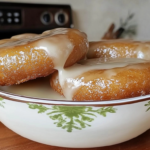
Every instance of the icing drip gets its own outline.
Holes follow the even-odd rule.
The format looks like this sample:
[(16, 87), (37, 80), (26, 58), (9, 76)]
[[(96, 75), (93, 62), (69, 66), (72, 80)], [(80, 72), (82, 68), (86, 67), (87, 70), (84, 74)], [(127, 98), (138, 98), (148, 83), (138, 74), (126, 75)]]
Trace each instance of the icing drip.
[(71, 53), (73, 49), (74, 46), (69, 39), (67, 35), (66, 35), (69, 30), (70, 29), (64, 28), (57, 28), (59, 29), (50, 30), (46, 31), (41, 34), (23, 34), (15, 36), (14, 35), (11, 39), (1, 40), (0, 41), (0, 49), (8, 49), (16, 46), (25, 45), (29, 47), (31, 47), (31, 51), (34, 50), (44, 50), (47, 54), (53, 61), (54, 65), (55, 70), (56, 69), (64, 67), (64, 65), (67, 59)]
[[(59, 70), (59, 81), (63, 91), (64, 97), (65, 95), (66, 99), (71, 100), (75, 92), (81, 85), (84, 86), (91, 86), (92, 81), (87, 82), (89, 83), (84, 83), (83, 80), (84, 80), (84, 76), (81, 75), (84, 73), (89, 72), (95, 70), (104, 70), (104, 72), (99, 76), (105, 76), (106, 78), (110, 78), (118, 73), (110, 69), (117, 68), (121, 68), (126, 67), (135, 69), (139, 69), (143, 68), (143, 66), (141, 67), (140, 65), (138, 66), (134, 64), (142, 63), (146, 63), (150, 61), (134, 58), (119, 58), (117, 59), (91, 59), (80, 61), (80, 63), (74, 65), (68, 68), (63, 69)], [(80, 78), (77, 77), (80, 76)]]

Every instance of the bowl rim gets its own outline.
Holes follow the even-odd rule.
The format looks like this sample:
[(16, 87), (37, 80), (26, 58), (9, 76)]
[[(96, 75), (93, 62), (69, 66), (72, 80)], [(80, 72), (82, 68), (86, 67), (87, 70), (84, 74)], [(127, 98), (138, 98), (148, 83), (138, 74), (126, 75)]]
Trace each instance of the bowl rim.
[(14, 101), (24, 103), (33, 103), (49, 105), (60, 105), (83, 106), (110, 106), (123, 105), (136, 103), (144, 101), (150, 100), (150, 94), (142, 96), (135, 97), (122, 99), (116, 100), (99, 101), (80, 101), (64, 100), (57, 100), (42, 98), (37, 98), (33, 97), (25, 96), (20, 95), (7, 92), (0, 90), (0, 97), (4, 99), (11, 100), (9, 101)]

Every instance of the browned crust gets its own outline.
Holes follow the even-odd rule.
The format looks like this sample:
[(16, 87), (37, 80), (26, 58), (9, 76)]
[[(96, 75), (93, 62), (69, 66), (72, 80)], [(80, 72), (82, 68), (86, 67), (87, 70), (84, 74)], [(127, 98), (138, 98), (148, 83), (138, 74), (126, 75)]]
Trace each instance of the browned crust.
[[(115, 68), (111, 70), (117, 73), (117, 74), (113, 76), (111, 76), (111, 78), (106, 76), (105, 71), (106, 70), (98, 70), (90, 71), (85, 73), (75, 78), (79, 80), (83, 77), (85, 78), (81, 81), (87, 84), (90, 80), (92, 82), (90, 86), (86, 86), (84, 85), (79, 87), (76, 91), (73, 96), (73, 100), (76, 101), (80, 101), (89, 100), (98, 101), (121, 99), (133, 97), (150, 94), (150, 76), (149, 78), (150, 70), (150, 63), (146, 63), (148, 64), (138, 64), (134, 65), (135, 69), (129, 67), (119, 68)], [(58, 80), (58, 73), (56, 72), (54, 73), (53, 73), (50, 80), (50, 84), (52, 88), (58, 92), (63, 95), (63, 92)]]
[(138, 58), (138, 51), (139, 49), (142, 53), (150, 55), (150, 42), (143, 42), (128, 40), (103, 40), (105, 41), (91, 42), (89, 44), (89, 50), (87, 56), (87, 58)]
[[(36, 45), (36, 41), (28, 44), (11, 47), (6, 49), (4, 48), (0, 48), (0, 85), (8, 85), (19, 84), (26, 81), (40, 77), (44, 77), (50, 74), (55, 71), (55, 67), (52, 60), (48, 55), (43, 49), (35, 49)], [(73, 65), (75, 63), (86, 55), (88, 49), (86, 36), (84, 36), (76, 33), (81, 33), (77, 30), (73, 29), (67, 29), (70, 31), (66, 34), (73, 45), (75, 45), (73, 50), (72, 52), (66, 61), (65, 66), (65, 67)], [(60, 42), (62, 41), (57, 41)]]
[(68, 37), (73, 44), (74, 46), (73, 52), (71, 53), (65, 64), (65, 67), (71, 66), (72, 65), (78, 61), (84, 58), (86, 55), (89, 49), (89, 43), (86, 37), (86, 35), (84, 36), (80, 36), (76, 33), (79, 32), (80, 31), (73, 29), (76, 31), (78, 32), (72, 32), (71, 33), (71, 29), (68, 33)]

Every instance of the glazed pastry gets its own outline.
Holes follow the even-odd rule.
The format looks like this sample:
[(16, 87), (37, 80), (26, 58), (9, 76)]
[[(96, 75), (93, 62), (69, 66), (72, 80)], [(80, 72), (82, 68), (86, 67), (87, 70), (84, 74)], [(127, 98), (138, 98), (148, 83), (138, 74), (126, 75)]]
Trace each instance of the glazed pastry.
[(76, 64), (59, 72), (56, 72), (51, 75), (50, 82), (51, 87), (60, 94), (65, 96), (67, 100), (80, 101), (95, 101), (114, 100), (127, 98), (150, 94), (150, 76), (149, 78), (150, 70), (150, 62), (146, 60), (134, 58), (126, 58), (122, 59), (105, 60), (95, 59), (83, 60), (80, 64)]
[(18, 40), (24, 39), (27, 38), (33, 38), (39, 34), (27, 33), (22, 34), (16, 35), (11, 37), (11, 39)]
[(87, 56), (87, 58), (138, 58), (150, 60), (150, 42), (143, 42), (128, 40), (103, 40), (105, 41), (94, 42), (90, 42), (89, 45), (89, 50)]
[(50, 74), (56, 70), (73, 65), (75, 63), (85, 57), (87, 53), (88, 49), (88, 43), (86, 34), (74, 29), (59, 28), (52, 30), (46, 31), (39, 35), (34, 35), (30, 34), (15, 36), (10, 39), (4, 41), (0, 40), (0, 85), (8, 85), (19, 84), (26, 81), (40, 77), (44, 77)]

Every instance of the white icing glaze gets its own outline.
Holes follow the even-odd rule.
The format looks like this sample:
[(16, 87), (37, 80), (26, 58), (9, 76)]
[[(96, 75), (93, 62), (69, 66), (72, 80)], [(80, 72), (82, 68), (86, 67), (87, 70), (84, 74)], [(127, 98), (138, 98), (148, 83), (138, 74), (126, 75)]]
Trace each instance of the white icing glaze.
[[(9, 39), (4, 40), (2, 41), (1, 39), (0, 50), (12, 50), (12, 48), (20, 46), (23, 46), (23, 48), (29, 47), (31, 54), (32, 52), (32, 50), (44, 50), (47, 55), (48, 56), (53, 60), (54, 68), (54, 69), (63, 70), (63, 68), (67, 59), (71, 53), (74, 47), (74, 46), (69, 38), (67, 34), (70, 29), (62, 28), (57, 28), (59, 29), (50, 30), (46, 31), (41, 34), (28, 34), (30, 33), (18, 35), (14, 36)], [(33, 93), (41, 93), (39, 92), (35, 92), (38, 91), (34, 86), (35, 89), (29, 90), (27, 90), (31, 88), (24, 88), (24, 84), (20, 84), (22, 85), (14, 85), (10, 87), (3, 87), (6, 91), (10, 91), (14, 93), (24, 95), (24, 90), (26, 96), (30, 96), (32, 92)], [(8, 55), (8, 59), (6, 56), (8, 66), (11, 61), (13, 61), (13, 63), (15, 63), (17, 56), (15, 55), (16, 56), (11, 56), (11, 59)], [(78, 32), (77, 30), (74, 30), (75, 33), (80, 35), (86, 38), (86, 34)], [(24, 56), (24, 51), (22, 51), (18, 52), (22, 55), (20, 56)], [(20, 58), (21, 57), (17, 58), (22, 60), (20, 61), (24, 61), (22, 57)], [(88, 44), (88, 43), (85, 39), (86, 44)], [(42, 90), (41, 87), (40, 90)], [(45, 95), (47, 95), (46, 92)], [(2, 62), (1, 65), (3, 62), (2, 60)], [(53, 97), (48, 97), (51, 98)]]
[(10, 40), (11, 39), (2, 39), (4, 40), (0, 40), (0, 44), (6, 43), (6, 42)]
[(21, 34), (10, 37), (12, 38), (11, 39), (18, 40), (22, 39), (20, 40), (27, 38), (35, 38), (33, 37), (37, 36), (37, 34), (29, 33), (24, 33), (26, 34)]
[[(105, 59), (107, 58), (101, 59), (93, 59), (80, 61), (79, 63), (74, 65), (71, 67), (67, 68), (63, 68), (66, 61), (68, 57), (71, 53), (73, 49), (74, 45), (71, 43), (66, 34), (68, 31), (68, 29), (64, 29), (60, 28), (62, 29), (49, 30), (44, 32), (40, 35), (30, 34), (19, 35), (12, 37), (9, 41), (8, 39), (4, 40), (5, 41), (0, 40), (1, 43), (0, 48), (5, 48), (5, 49), (16, 46), (31, 43), (37, 46), (33, 46), (35, 50), (44, 50), (47, 54), (53, 61), (55, 67), (53, 68), (58, 69), (59, 75), (59, 81), (61, 86), (63, 90), (63, 93), (68, 100), (71, 100), (73, 96), (75, 91), (82, 85), (86, 86), (90, 86), (92, 82), (92, 81), (87, 82), (89, 83), (84, 83), (83, 81), (84, 77), (79, 78), (81, 79), (75, 78), (82, 74), (89, 71), (94, 70), (105, 70), (102, 74), (108, 78), (110, 78), (116, 75), (116, 72), (113, 71), (112, 68), (120, 68), (128, 66), (130, 68), (134, 68), (139, 69), (133, 64), (143, 63), (147, 63), (148, 61), (143, 59), (150, 59), (149, 52), (150, 46), (149, 44), (145, 44), (144, 51), (142, 46), (138, 45), (134, 53), (137, 53), (137, 58)], [(9, 87), (0, 87), (6, 91), (22, 95), (42, 98), (59, 99), (66, 99), (64, 98), (60, 97), (60, 95), (55, 92), (47, 87), (47, 88), (44, 87), (36, 84), (36, 86), (35, 87), (31, 86), (28, 87), (23, 84), (19, 84), (21, 85), (16, 85)], [(116, 53), (110, 52), (114, 58), (117, 57)], [(128, 50), (127, 52), (126, 50), (126, 55), (130, 55)], [(85, 35), (84, 34), (76, 32), (79, 34)], [(108, 50), (104, 49), (104, 52)], [(122, 41), (121, 39), (120, 42)], [(112, 42), (114, 41), (109, 41)], [(136, 59), (139, 58), (141, 59)]]
[[(64, 66), (67, 59), (72, 51), (74, 46), (72, 44), (67, 37), (67, 35), (59, 35), (59, 39), (57, 36), (55, 36), (51, 38), (46, 38), (42, 40), (39, 41), (37, 47), (34, 48), (37, 49), (44, 49), (53, 61), (55, 68), (56, 69), (62, 68)], [(60, 41), (62, 42), (59, 42)]]
[(78, 76), (86, 72), (93, 70), (101, 70), (106, 69), (103, 74), (105, 77), (110, 78), (116, 75), (116, 72), (113, 71), (112, 68), (120, 68), (128, 66), (130, 68), (142, 69), (138, 66), (140, 68), (136, 68), (138, 67), (133, 65), (135, 64), (142, 63), (146, 63), (150, 61), (134, 58), (120, 58), (116, 59), (91, 59), (80, 61), (79, 63), (67, 68), (63, 69), (63, 68), (58, 70), (59, 72), (59, 82), (63, 90), (64, 97), (60, 95), (53, 90), (49, 87), (49, 77), (45, 78), (42, 78), (26, 82), (19, 85), (7, 86), (0, 87), (0, 89), (7, 92), (21, 95), (25, 96), (41, 98), (46, 98), (56, 100), (72, 100), (72, 98), (75, 92), (81, 85), (84, 86), (91, 86), (92, 82), (92, 81), (87, 82), (89, 83), (84, 83), (83, 81), (84, 77), (79, 78), (81, 79), (75, 78)]
[[(31, 33), (29, 37), (29, 34), (22, 35), (24, 34), (20, 35), (14, 36), (14, 39), (12, 36), (12, 38), (8, 40), (6, 38), (6, 42), (0, 45), (0, 48), (7, 48), (16, 46), (20, 45), (24, 45), (38, 40), (51, 38), (55, 35), (57, 35), (57, 36), (61, 34), (65, 34), (69, 31), (68, 30), (67, 28), (57, 28), (59, 29), (55, 29), (44, 32), (42, 34), (38, 34), (34, 36), (31, 36)], [(19, 37), (23, 36), (22, 37), (24, 38), (17, 38)]]
[[(39, 35), (31, 34), (24, 34), (15, 36), (5, 42), (0, 45), (0, 48), (5, 49), (17, 46), (28, 44), (31, 44), (35, 50), (44, 50), (47, 54), (53, 61), (54, 65), (54, 69), (56, 69), (64, 67), (64, 65), (67, 59), (71, 53), (73, 49), (74, 46), (68, 38), (67, 33), (69, 29), (65, 28), (59, 28), (57, 29), (46, 31)], [(79, 32), (78, 34), (80, 34)], [(27, 45), (29, 46), (31, 45)]]
[(83, 77), (79, 79), (75, 77), (77, 77), (80, 75), (81, 75), (86, 72), (93, 70), (105, 70), (102, 75), (106, 77), (107, 78), (112, 78), (110, 77), (117, 75), (115, 74), (117, 73), (110, 69), (116, 68), (120, 68), (128, 66), (130, 68), (141, 69), (141, 67), (133, 64), (144, 63), (150, 62), (149, 61), (141, 59), (133, 58), (120, 58), (118, 59), (102, 59), (91, 59), (85, 60), (80, 62), (80, 64), (76, 64), (68, 68), (67, 68), (60, 70), (59, 71), (59, 81), (63, 91), (63, 93), (66, 98), (71, 100), (74, 94), (74, 93), (81, 85), (88, 86), (93, 82), (91, 81), (85, 84), (83, 81), (84, 77)]
[(41, 78), (29, 81), (18, 85), (6, 86), (0, 86), (0, 90), (10, 93), (16, 94), (18, 95), (31, 97), (38, 98), (43, 98), (55, 100), (66, 100), (65, 97), (62, 96), (56, 92), (52, 89), (50, 88), (49, 83), (49, 77), (45, 78)]

